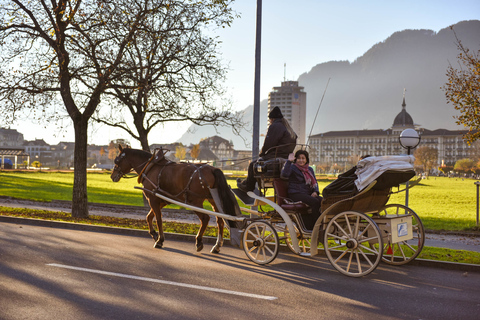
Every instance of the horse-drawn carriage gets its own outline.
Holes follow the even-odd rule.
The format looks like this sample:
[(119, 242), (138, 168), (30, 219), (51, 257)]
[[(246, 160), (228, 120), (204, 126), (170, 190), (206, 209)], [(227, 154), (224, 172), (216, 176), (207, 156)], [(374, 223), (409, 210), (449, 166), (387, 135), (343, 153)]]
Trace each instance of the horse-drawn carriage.
[[(320, 215), (312, 230), (306, 230), (301, 215), (308, 214), (309, 208), (304, 204), (290, 201), (286, 195), (286, 182), (280, 178), (282, 160), (274, 159), (267, 162), (259, 161), (255, 168), (256, 176), (261, 193), (250, 192), (246, 194), (237, 189), (231, 191), (221, 171), (206, 165), (181, 164), (173, 163), (165, 159), (161, 151), (152, 156), (147, 153), (128, 151), (134, 149), (123, 149), (112, 174), (112, 180), (117, 181), (133, 168), (139, 175), (139, 181), (145, 185), (142, 189), (149, 200), (151, 209), (146, 218), (156, 247), (161, 247), (163, 243), (161, 208), (167, 204), (174, 203), (193, 210), (200, 217), (201, 225), (197, 238), (197, 252), (203, 248), (202, 237), (211, 214), (216, 216), (219, 230), (217, 242), (211, 251), (218, 253), (223, 242), (223, 227), (226, 222), (230, 229), (231, 243), (244, 249), (248, 258), (258, 264), (267, 264), (276, 259), (283, 241), (294, 253), (304, 256), (316, 256), (323, 250), (331, 264), (343, 274), (354, 277), (364, 276), (373, 271), (381, 261), (394, 265), (405, 264), (415, 259), (423, 248), (425, 236), (421, 220), (413, 210), (400, 204), (387, 204), (393, 188), (413, 177), (413, 156), (370, 157), (359, 161), (358, 165), (344, 174), (325, 188)], [(203, 202), (206, 198), (212, 205), (215, 211), (203, 210)], [(233, 192), (250, 208), (239, 207)], [(153, 215), (157, 218), (158, 236), (152, 226)], [(152, 161), (156, 156), (158, 161)]]

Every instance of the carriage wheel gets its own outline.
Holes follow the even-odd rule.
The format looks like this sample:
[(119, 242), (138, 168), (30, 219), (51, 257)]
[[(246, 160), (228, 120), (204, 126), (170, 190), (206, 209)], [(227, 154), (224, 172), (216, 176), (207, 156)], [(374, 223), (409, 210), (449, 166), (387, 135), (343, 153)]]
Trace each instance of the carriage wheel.
[(243, 237), (243, 245), (245, 253), (250, 260), (258, 264), (267, 264), (274, 260), (278, 254), (279, 250), (279, 239), (276, 231), (269, 223), (262, 221), (256, 221), (249, 224), (245, 230)]
[[(296, 238), (297, 236), (299, 246), (301, 250), (301, 252), (306, 253), (310, 252), (311, 243), (311, 239), (310, 238), (306, 238), (305, 235), (300, 232), (296, 223), (294, 221), (293, 224), (295, 228)], [(291, 251), (295, 253), (295, 251), (292, 244), (292, 241), (290, 233), (286, 230), (285, 231), (286, 239), (285, 239), (287, 246)]]
[(420, 253), (424, 245), (425, 237), (425, 233), (423, 225), (418, 215), (411, 209), (403, 205), (397, 204), (392, 204), (386, 206), (378, 212), (378, 216), (382, 217), (387, 216), (408, 214), (412, 215), (413, 239), (403, 241), (396, 243), (391, 243), (389, 239), (384, 239), (383, 254), (382, 261), (392, 265), (402, 265), (414, 260)]
[(377, 249), (382, 246), (382, 238), (378, 227), (372, 219), (363, 213), (351, 211), (346, 211), (336, 215), (331, 219), (327, 225), (324, 240), (325, 252), (331, 264), (340, 272), (348, 276), (357, 277), (365, 276), (375, 270), (382, 258), (382, 252)]
[[(283, 222), (281, 223), (277, 223), (273, 224), (277, 233), (278, 234), (279, 234), (279, 239), (281, 241), (283, 240), (289, 249), (294, 253), (296, 253), (293, 247), (291, 238), (289, 233), (288, 230)], [(294, 226), (296, 235), (301, 252), (306, 253), (310, 251), (310, 246), (311, 240), (310, 238), (306, 238), (305, 235), (300, 232), (297, 225), (293, 220), (292, 222)], [(281, 234), (283, 234), (283, 236), (280, 235)]]

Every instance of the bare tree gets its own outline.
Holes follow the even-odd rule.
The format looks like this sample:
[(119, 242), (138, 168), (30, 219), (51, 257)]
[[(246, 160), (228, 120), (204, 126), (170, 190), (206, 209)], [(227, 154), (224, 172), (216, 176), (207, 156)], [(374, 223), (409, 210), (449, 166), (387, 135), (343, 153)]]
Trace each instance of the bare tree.
[[(74, 174), (72, 217), (88, 217), (87, 182), (86, 170), (87, 160), (87, 133), (88, 123), (100, 102), (101, 96), (109, 86), (114, 76), (118, 75), (117, 69), (124, 57), (125, 49), (131, 45), (134, 36), (149, 13), (146, 3), (123, 0), (39, 0), (33, 1), (22, 0), (4, 1), (0, 4), (0, 98), (8, 121), (14, 121), (19, 113), (37, 113), (41, 117), (53, 106), (63, 105), (73, 123), (75, 134)], [(46, 121), (51, 120), (49, 116)]]
[(174, 121), (190, 121), (195, 124), (229, 125), (238, 133), (243, 126), (240, 116), (231, 110), (229, 101), (221, 98), (225, 92), (222, 85), (225, 79), (226, 69), (222, 66), (218, 51), (219, 39), (210, 36), (215, 28), (229, 26), (236, 15), (230, 7), (232, 0), (213, 0), (193, 2), (179, 0), (157, 1), (151, 8), (153, 14), (148, 16), (142, 23), (142, 30), (134, 35), (133, 40), (127, 48), (121, 68), (117, 69), (118, 75), (114, 80), (114, 84), (107, 92), (109, 99), (94, 117), (98, 122), (125, 130), (128, 134), (139, 141), (143, 150), (149, 151), (148, 133), (158, 125)]

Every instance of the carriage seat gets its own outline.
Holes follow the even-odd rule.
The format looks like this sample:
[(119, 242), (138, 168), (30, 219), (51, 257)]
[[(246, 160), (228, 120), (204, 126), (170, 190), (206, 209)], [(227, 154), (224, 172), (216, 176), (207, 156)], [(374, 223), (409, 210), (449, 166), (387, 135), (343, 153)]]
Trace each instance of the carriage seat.
[(280, 178), (280, 174), (283, 166), (288, 159), (280, 158), (274, 158), (266, 160), (261, 159), (257, 160), (254, 166), (254, 177), (258, 179), (273, 178)]
[(287, 212), (303, 213), (307, 213), (310, 207), (306, 204), (302, 202), (294, 202), (288, 198), (288, 181), (278, 178), (273, 180), (274, 187), (276, 194), (276, 201), (278, 205)]

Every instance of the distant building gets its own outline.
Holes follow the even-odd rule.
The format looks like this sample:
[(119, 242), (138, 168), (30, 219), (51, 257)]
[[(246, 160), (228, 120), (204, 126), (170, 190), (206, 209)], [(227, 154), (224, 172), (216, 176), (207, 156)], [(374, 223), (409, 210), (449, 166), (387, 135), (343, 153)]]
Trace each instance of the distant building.
[(220, 168), (224, 167), (228, 162), (235, 158), (234, 157), (235, 153), (232, 142), (222, 138), (218, 136), (214, 136), (204, 139), (199, 142), (201, 148), (210, 150), (218, 159), (216, 166)]
[(26, 153), (30, 155), (32, 161), (38, 161), (44, 165), (50, 165), (52, 162), (51, 146), (42, 139), (36, 139), (32, 141), (24, 141), (23, 145)]
[(17, 130), (13, 129), (1, 128), (0, 126), (0, 147), (14, 148), (18, 148), (22, 146), (24, 142), (24, 138), (23, 134), (19, 133)]
[(322, 164), (328, 167), (336, 167), (340, 170), (346, 167), (354, 166), (362, 156), (367, 155), (376, 156), (405, 154), (406, 150), (399, 145), (399, 137), (401, 132), (408, 128), (412, 128), (416, 130), (421, 137), (420, 146), (428, 146), (438, 150), (438, 166), (443, 165), (454, 165), (457, 160), (471, 157), (475, 154), (474, 150), (474, 146), (469, 146), (461, 137), (468, 131), (464, 130), (453, 130), (439, 129), (431, 131), (427, 129), (421, 128), (414, 124), (412, 117), (406, 111), (405, 97), (404, 95), (401, 112), (395, 118), (392, 127), (388, 129), (370, 130), (331, 131), (310, 136), (311, 158), (315, 164)]
[(106, 145), (102, 146), (92, 145), (88, 145), (87, 148), (87, 166), (90, 167), (94, 165), (98, 165), (97, 166), (101, 164), (108, 165), (113, 167), (113, 162), (112, 160), (108, 158), (108, 146)]
[(268, 113), (275, 107), (278, 106), (284, 116), (289, 122), (291, 126), (296, 133), (298, 137), (297, 143), (301, 144), (305, 144), (306, 140), (306, 92), (303, 91), (304, 87), (298, 86), (298, 81), (283, 81), (280, 87), (274, 87), (272, 92), (269, 93), (268, 102)]

